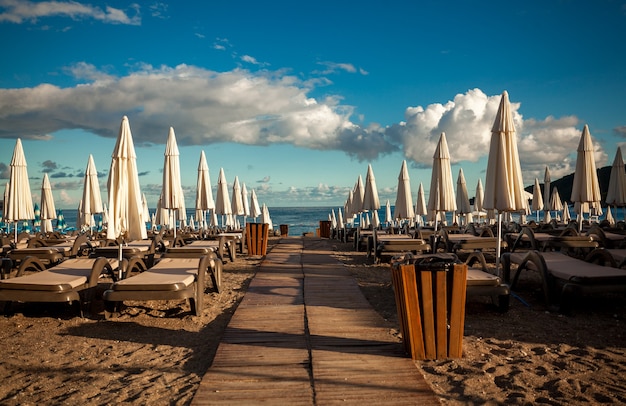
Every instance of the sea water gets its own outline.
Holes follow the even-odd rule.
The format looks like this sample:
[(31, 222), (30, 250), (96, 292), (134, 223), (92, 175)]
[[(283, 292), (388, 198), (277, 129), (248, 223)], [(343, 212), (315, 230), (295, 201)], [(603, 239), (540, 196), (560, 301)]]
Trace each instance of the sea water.
[[(280, 225), (287, 225), (289, 228), (289, 235), (294, 236), (301, 236), (305, 233), (315, 233), (320, 226), (318, 222), (330, 220), (333, 211), (337, 219), (340, 208), (329, 206), (327, 207), (279, 207), (269, 208), (270, 217), (272, 221), (273, 229), (275, 231), (279, 230)], [(63, 209), (56, 212), (62, 212), (66, 225), (66, 231), (76, 229), (77, 209)], [(624, 220), (625, 212), (623, 208), (618, 208), (617, 213), (613, 207), (611, 210), (616, 221)], [(385, 219), (385, 207), (381, 207), (378, 211), (378, 217), (382, 223)], [(356, 216), (351, 222), (356, 227), (364, 216)], [(536, 220), (537, 218), (535, 212), (527, 216), (527, 221)], [(446, 219), (448, 224), (452, 224), (452, 213), (446, 213)], [(194, 215), (195, 209), (187, 209), (187, 219)], [(260, 222), (260, 218), (255, 219), (247, 217), (246, 222)], [(23, 222), (18, 222), (18, 230), (22, 230), (24, 226)], [(572, 218), (577, 218), (571, 207), (570, 212)], [(519, 221), (519, 216), (514, 214), (513, 221)], [(240, 224), (243, 224), (243, 217), (239, 216), (238, 220)], [(598, 220), (605, 219), (606, 207), (604, 213)], [(52, 223), (56, 230), (57, 221), (53, 219)], [(32, 220), (26, 228), (32, 230)], [(0, 224), (0, 227), (6, 231), (6, 224)], [(543, 219), (543, 212), (540, 212), (539, 219)], [(100, 221), (100, 216), (96, 215), (96, 222)], [(146, 227), (150, 228), (151, 224), (148, 222)], [(152, 214), (155, 210), (151, 208), (150, 213)], [(552, 219), (556, 213), (552, 212)], [(368, 215), (371, 220), (371, 212)]]

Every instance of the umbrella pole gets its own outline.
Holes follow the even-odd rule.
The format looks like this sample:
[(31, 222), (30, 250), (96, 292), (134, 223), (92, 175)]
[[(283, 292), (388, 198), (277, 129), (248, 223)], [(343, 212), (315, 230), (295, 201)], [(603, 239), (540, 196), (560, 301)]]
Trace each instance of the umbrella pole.
[(496, 253), (496, 271), (499, 275), (500, 256), (501, 248), (501, 233), (502, 219), (501, 212), (498, 212), (498, 225), (497, 232)]
[(121, 280), (122, 278), (122, 274), (123, 270), (122, 269), (122, 241), (120, 241), (118, 253), (118, 280)]

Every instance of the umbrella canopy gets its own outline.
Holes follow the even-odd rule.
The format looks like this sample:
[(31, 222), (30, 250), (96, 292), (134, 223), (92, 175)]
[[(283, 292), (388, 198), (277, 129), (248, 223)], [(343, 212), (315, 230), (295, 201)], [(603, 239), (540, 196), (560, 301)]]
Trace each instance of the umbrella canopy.
[(113, 240), (123, 235), (130, 240), (139, 240), (147, 238), (147, 233), (142, 214), (141, 192), (139, 182), (135, 150), (128, 118), (124, 116), (121, 123), (119, 132), (113, 152), (107, 185), (108, 195), (108, 214), (107, 239)]
[(241, 190), (241, 197), (243, 205), (244, 213), (244, 217), (246, 217), (250, 216), (250, 206), (248, 198), (248, 194), (247, 189), (245, 183), (242, 183)]
[(618, 147), (616, 153), (611, 169), (608, 188), (605, 202), (610, 205), (618, 206), (622, 206), (626, 205), (626, 172), (621, 150), (621, 147)]
[(481, 179), (479, 177), (477, 184), (475, 193), (474, 204), (474, 210), (477, 214), (480, 222), (481, 213), (483, 213), (484, 190), (483, 187)]
[(471, 206), (469, 200), (469, 196), (463, 170), (460, 167), (459, 174), (457, 180), (457, 192), (456, 197), (457, 213), (466, 215), (471, 213)]
[[(549, 168), (550, 167), (546, 166), (544, 176), (544, 187), (543, 191), (544, 203), (544, 211), (546, 212), (545, 216), (549, 216), (550, 197), (551, 191), (551, 178)], [(550, 221), (548, 220), (544, 220), (546, 223)]]
[(254, 189), (251, 190), (250, 203), (250, 217), (255, 218), (255, 219), (262, 214), (259, 205), (256, 193)]
[(331, 221), (331, 227), (332, 229), (336, 229), (337, 227), (337, 221), (334, 209), (331, 209), (331, 213), (329, 217), (330, 223)]
[(146, 197), (144, 193), (142, 193), (142, 214), (144, 223), (147, 222), (149, 222), (151, 219), (149, 211), (149, 209)]
[(493, 209), (498, 210), (498, 231), (496, 253), (496, 268), (498, 268), (501, 248), (501, 212), (508, 212), (526, 210), (527, 206), (527, 200), (524, 192), (523, 181), (517, 146), (516, 134), (508, 94), (505, 90), (502, 95), (499, 107), (493, 125), (486, 174), (485, 194), (483, 205), (484, 209)]
[(448, 146), (445, 135), (446, 134), (442, 132), (433, 157), (433, 165), (431, 177), (430, 191), (428, 205), (428, 209), (433, 215), (435, 219), (435, 232), (436, 230), (437, 215), (441, 212), (452, 211), (456, 211), (456, 205), (454, 187), (450, 163), (450, 158)]
[[(34, 220), (34, 210), (28, 175), (26, 158), (23, 149), (21, 139), (18, 138), (15, 145), (11, 162), (10, 163), (10, 179), (8, 185), (8, 195), (3, 209), (4, 219), (7, 222), (16, 222), (20, 220)], [(17, 235), (17, 224), (16, 226), (16, 237)]]
[(549, 210), (554, 211), (559, 211), (563, 210), (563, 205), (557, 187), (553, 187), (553, 188), (550, 200)]
[(362, 179), (361, 175), (359, 175), (354, 188), (352, 204), (351, 213), (355, 215), (362, 212), (363, 203), (364, 199), (364, 188)]
[(516, 134), (508, 96), (508, 93), (504, 90), (492, 130), (492, 135), (486, 175), (485, 193), (483, 207), (487, 209), (495, 209), (501, 212), (519, 211), (525, 209), (527, 205), (526, 197), (524, 193), (523, 181), (517, 146)]
[(570, 216), (569, 208), (567, 202), (564, 202), (563, 205), (563, 217), (562, 219), (564, 223), (569, 223), (571, 220), (571, 214)]
[(217, 185), (217, 195), (216, 202), (215, 213), (219, 215), (228, 215), (232, 214), (232, 210), (231, 203), (229, 196), (227, 181), (222, 167), (219, 173)]
[(343, 229), (345, 228), (342, 211), (341, 212), (341, 208), (338, 208), (337, 217), (337, 225), (338, 229)]
[(544, 202), (541, 189), (539, 182), (537, 178), (535, 178), (535, 181), (533, 189), (532, 206), (532, 211), (536, 211), (537, 221), (539, 221), (539, 211), (543, 210), (544, 206)]
[(421, 226), (424, 222), (423, 216), (427, 215), (428, 213), (425, 197), (424, 190), (422, 182), (420, 182), (417, 194), (415, 208), (415, 215), (416, 219)]
[(615, 220), (611, 212), (610, 205), (608, 208), (607, 206), (606, 218), (605, 218), (610, 225), (614, 226), (615, 224)]
[(195, 206), (196, 210), (206, 211), (215, 208), (215, 203), (213, 197), (211, 186), (209, 170), (204, 151), (201, 151), (200, 159), (198, 167), (197, 185), (196, 194), (196, 204)]
[(582, 228), (582, 220), (583, 214), (586, 210), (586, 207), (597, 205), (598, 207), (601, 199), (594, 154), (594, 149), (590, 133), (587, 124), (583, 129), (577, 151), (577, 155), (576, 168), (572, 188), (571, 201), (575, 203), (579, 203), (577, 212), (581, 217), (580, 228)]
[(231, 206), (232, 214), (236, 216), (241, 216), (245, 215), (245, 211), (242, 198), (241, 189), (239, 181), (238, 176), (236, 176), (233, 184)]
[[(176, 233), (176, 212), (185, 207), (180, 170), (180, 163), (179, 150), (177, 144), (175, 133), (173, 127), (170, 127), (164, 155), (163, 178), (162, 189), (163, 187), (162, 202), (162, 208), (172, 210), (174, 234)], [(179, 217), (182, 221), (186, 216), (183, 211)]]
[(273, 230), (273, 226), (268, 207), (267, 207), (265, 203), (262, 205), (261, 214), (261, 223), (263, 223), (268, 224), (268, 228)]
[(368, 167), (363, 198), (362, 210), (367, 211), (374, 211), (380, 209), (380, 204), (379, 197), (377, 189), (376, 182), (371, 164)]
[(84, 177), (82, 201), (81, 209), (78, 216), (79, 222), (79, 229), (83, 226), (93, 226), (92, 221), (93, 214), (102, 213), (103, 209), (99, 183), (98, 178), (98, 174), (93, 157), (90, 153)]
[(41, 230), (45, 233), (53, 231), (52, 224), (51, 220), (56, 219), (57, 215), (54, 200), (51, 189), (51, 187), (47, 173), (44, 173), (42, 184), (41, 195), (40, 215), (42, 222)]
[(413, 206), (412, 195), (408, 170), (406, 163), (406, 160), (403, 160), (398, 178), (398, 183), (393, 219), (413, 219), (415, 216), (415, 212)]
[(385, 222), (389, 224), (393, 222), (393, 219), (391, 209), (390, 201), (388, 200), (386, 201), (385, 210)]

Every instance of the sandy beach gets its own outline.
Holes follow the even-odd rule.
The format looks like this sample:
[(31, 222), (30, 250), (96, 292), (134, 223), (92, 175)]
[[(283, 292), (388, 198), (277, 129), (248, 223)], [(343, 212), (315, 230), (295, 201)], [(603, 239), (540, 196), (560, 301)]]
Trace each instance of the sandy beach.
[[(204, 311), (201, 317), (192, 317), (186, 302), (129, 302), (121, 317), (113, 321), (104, 320), (101, 302), (96, 301), (91, 318), (80, 319), (75, 310), (63, 305), (15, 304), (13, 316), (0, 318), (0, 339), (4, 346), (0, 366), (3, 383), (0, 387), (0, 403), (8, 405), (60, 404), (189, 404), (206, 369), (210, 366), (222, 333), (260, 262), (258, 258), (239, 257), (235, 262), (225, 264), (222, 293), (207, 291)], [(524, 276), (517, 291), (520, 299), (512, 299), (509, 313), (500, 314), (486, 301), (474, 299), (467, 304), (462, 358), (415, 362), (444, 404), (535, 404), (626, 403), (626, 386), (622, 379), (626, 372), (626, 332), (624, 324), (626, 297), (617, 295), (598, 295), (578, 301), (573, 314), (566, 316), (548, 311), (541, 300), (538, 282), (532, 275)], [(352, 251), (352, 245), (329, 240), (335, 254), (350, 270), (373, 306), (388, 323), (390, 334), (401, 341), (389, 264), (374, 265), (365, 253)]]

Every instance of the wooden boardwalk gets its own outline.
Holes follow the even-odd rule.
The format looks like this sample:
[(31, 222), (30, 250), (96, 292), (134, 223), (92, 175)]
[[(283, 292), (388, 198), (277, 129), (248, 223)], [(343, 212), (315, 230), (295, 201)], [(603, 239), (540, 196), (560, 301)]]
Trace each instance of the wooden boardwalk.
[(404, 354), (402, 345), (394, 340), (383, 325), (383, 321), (365, 299), (356, 283), (342, 264), (330, 256), (328, 240), (292, 237), (282, 239), (266, 257), (227, 327), (212, 365), (203, 378), (193, 400), (192, 405), (243, 404), (309, 405), (358, 404), (428, 405), (440, 403), (411, 359)]

